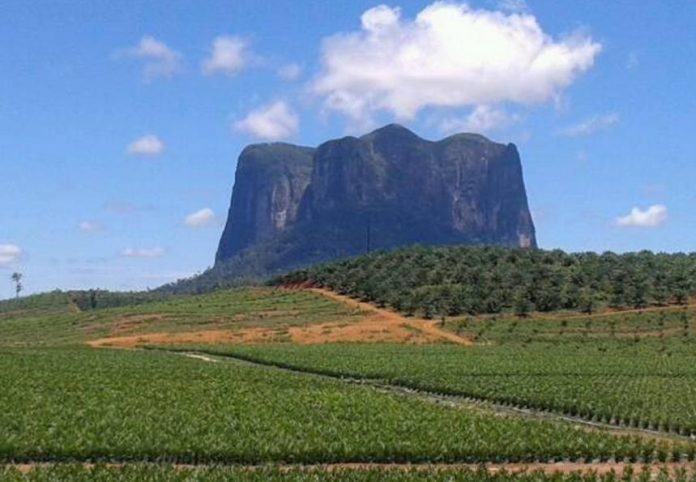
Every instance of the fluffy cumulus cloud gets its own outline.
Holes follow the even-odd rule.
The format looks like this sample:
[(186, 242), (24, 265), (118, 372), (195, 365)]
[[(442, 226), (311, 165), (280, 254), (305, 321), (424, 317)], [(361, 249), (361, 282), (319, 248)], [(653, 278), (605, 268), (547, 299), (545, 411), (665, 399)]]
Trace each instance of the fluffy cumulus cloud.
[(19, 260), (23, 253), (22, 249), (20, 247), (13, 244), (0, 244), (0, 268), (9, 266)]
[(188, 227), (193, 228), (197, 228), (209, 226), (215, 224), (216, 220), (216, 216), (213, 210), (209, 208), (205, 208), (188, 215), (184, 220), (184, 224)]
[(368, 118), (377, 111), (390, 112), (399, 119), (412, 119), (420, 110), (430, 107), (488, 106), (504, 102), (532, 104), (556, 100), (578, 75), (590, 68), (601, 49), (601, 45), (581, 33), (556, 40), (544, 32), (532, 14), (474, 9), (464, 4), (436, 2), (422, 10), (413, 20), (402, 18), (400, 9), (381, 5), (363, 12), (361, 31), (335, 35), (324, 40), (322, 52), (322, 70), (310, 87), (313, 93), (322, 98), (326, 108), (340, 112), (356, 120)]
[(165, 144), (158, 136), (149, 134), (139, 138), (130, 143), (127, 148), (127, 152), (131, 155), (136, 156), (154, 157), (159, 155), (165, 150)]
[(163, 256), (165, 253), (164, 249), (158, 247), (153, 248), (127, 248), (121, 251), (120, 255), (123, 257), (136, 258), (154, 258)]
[(597, 132), (608, 129), (616, 125), (620, 122), (620, 116), (616, 113), (610, 113), (602, 115), (598, 115), (585, 120), (574, 125), (569, 126), (559, 131), (560, 134), (569, 137), (578, 137), (591, 135)]
[(229, 76), (235, 76), (249, 64), (251, 57), (248, 41), (240, 37), (234, 36), (220, 36), (214, 39), (211, 49), (209, 57), (204, 60), (202, 64), (203, 73), (207, 75), (222, 74)]
[(661, 225), (667, 220), (667, 210), (666, 206), (660, 204), (651, 206), (644, 210), (637, 207), (634, 207), (628, 215), (617, 218), (616, 222), (619, 227), (634, 227), (653, 228)]
[(172, 49), (163, 42), (151, 36), (143, 36), (137, 46), (120, 53), (122, 55), (138, 59), (143, 62), (143, 76), (146, 81), (152, 81), (158, 78), (165, 78), (173, 76), (181, 71), (182, 57), (180, 53)]
[(463, 118), (450, 117), (443, 120), (440, 125), (440, 130), (447, 134), (462, 132), (487, 133), (514, 123), (519, 122), (519, 116), (509, 113), (503, 109), (485, 105), (481, 105), (472, 110), (470, 114)]
[(243, 119), (234, 123), (233, 127), (236, 131), (243, 132), (255, 138), (270, 141), (274, 141), (286, 139), (293, 136), (297, 133), (299, 126), (299, 119), (297, 115), (285, 101), (277, 101), (252, 111)]

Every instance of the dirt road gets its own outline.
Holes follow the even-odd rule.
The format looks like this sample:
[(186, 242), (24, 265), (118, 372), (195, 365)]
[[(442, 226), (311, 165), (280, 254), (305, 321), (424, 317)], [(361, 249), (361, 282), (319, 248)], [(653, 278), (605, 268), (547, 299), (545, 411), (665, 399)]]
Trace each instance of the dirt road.
[(438, 326), (439, 321), (431, 320), (426, 320), (406, 317), (400, 314), (390, 310), (379, 308), (371, 304), (355, 300), (351, 298), (326, 289), (318, 288), (308, 288), (309, 291), (313, 292), (364, 311), (375, 313), (381, 320), (395, 324), (408, 326), (434, 338), (445, 340), (458, 344), (470, 346), (474, 343), (469, 339), (444, 330)]

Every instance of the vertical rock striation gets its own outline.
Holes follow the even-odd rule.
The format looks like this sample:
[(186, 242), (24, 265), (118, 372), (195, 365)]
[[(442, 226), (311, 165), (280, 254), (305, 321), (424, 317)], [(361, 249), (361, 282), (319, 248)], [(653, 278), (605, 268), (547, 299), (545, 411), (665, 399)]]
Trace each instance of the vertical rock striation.
[(535, 230), (528, 206), (519, 153), (513, 144), (498, 144), (476, 134), (458, 134), (436, 142), (425, 140), (402, 126), (391, 124), (359, 138), (350, 137), (329, 141), (314, 149), (281, 144), (266, 144), (247, 147), (240, 156), (228, 222), (218, 250), (217, 262), (221, 263), (234, 258), (237, 265), (246, 256), (254, 259), (256, 271), (273, 271), (363, 252), (368, 249), (387, 249), (413, 244), (486, 244), (536, 248)]

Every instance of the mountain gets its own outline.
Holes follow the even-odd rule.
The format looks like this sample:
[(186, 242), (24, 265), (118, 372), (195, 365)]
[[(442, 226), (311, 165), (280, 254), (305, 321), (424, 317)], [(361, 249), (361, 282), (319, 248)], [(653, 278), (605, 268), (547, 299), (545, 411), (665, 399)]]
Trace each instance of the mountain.
[(414, 244), (448, 245), (455, 244), (486, 244), (513, 247), (536, 247), (535, 230), (528, 206), (519, 153), (513, 144), (498, 144), (476, 134), (458, 134), (436, 142), (423, 139), (402, 126), (391, 124), (361, 137), (346, 137), (326, 142), (315, 149), (280, 143), (253, 145), (243, 151), (239, 160), (228, 220), (217, 251), (216, 266), (232, 274), (266, 274), (339, 257)]
[(230, 208), (226, 225), (220, 241), (216, 259), (223, 261), (260, 242), (276, 238), (296, 222), (299, 204), (310, 182), (315, 149), (282, 143), (250, 145), (242, 151), (239, 158)]

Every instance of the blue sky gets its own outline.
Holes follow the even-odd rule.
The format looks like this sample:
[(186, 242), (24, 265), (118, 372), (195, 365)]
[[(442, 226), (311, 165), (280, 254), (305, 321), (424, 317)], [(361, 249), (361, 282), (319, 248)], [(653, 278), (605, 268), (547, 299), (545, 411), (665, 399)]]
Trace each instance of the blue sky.
[(358, 134), (395, 120), (434, 140), (457, 130), (478, 130), (494, 140), (519, 144), (540, 247), (570, 250), (630, 250), (692, 251), (696, 245), (695, 200), (696, 158), (689, 142), (696, 126), (696, 68), (696, 2), (482, 0), (450, 4), (403, 0), (393, 2), (293, 0), (124, 1), (94, 0), (89, 2), (4, 0), (0, 18), (0, 239), (0, 298), (12, 296), (11, 271), (23, 271), (27, 292), (76, 288), (141, 289), (190, 275), (211, 265), (229, 201), (238, 153), (247, 143), (278, 139), (309, 145), (349, 133)]

